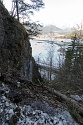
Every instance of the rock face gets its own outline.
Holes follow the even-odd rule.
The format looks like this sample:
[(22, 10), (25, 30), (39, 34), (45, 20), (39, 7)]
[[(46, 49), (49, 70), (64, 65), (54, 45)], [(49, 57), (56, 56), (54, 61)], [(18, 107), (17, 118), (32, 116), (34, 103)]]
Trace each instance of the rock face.
[(29, 40), (28, 35), (25, 29), (17, 20), (10, 16), (8, 12), (2, 4), (0, 1), (0, 72), (4, 73), (8, 73), (14, 76), (15, 75), (22, 75), (26, 76), (29, 80), (32, 80), (33, 79), (35, 74), (36, 74), (36, 80), (39, 76), (38, 69), (35, 73), (34, 69), (37, 69), (37, 65), (35, 63), (34, 59), (32, 57), (32, 50)]

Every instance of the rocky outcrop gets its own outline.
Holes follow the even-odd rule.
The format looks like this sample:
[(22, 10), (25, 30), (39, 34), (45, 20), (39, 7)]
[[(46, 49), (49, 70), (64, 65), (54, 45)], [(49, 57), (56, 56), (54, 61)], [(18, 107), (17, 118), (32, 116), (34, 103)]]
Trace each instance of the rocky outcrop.
[(23, 75), (27, 77), (30, 80), (32, 80), (34, 76), (33, 73), (38, 75), (36, 75), (36, 80), (38, 77), (39, 74), (37, 69), (37, 71), (32, 71), (35, 69), (36, 69), (37, 65), (35, 63), (34, 59), (32, 57), (32, 50), (29, 40), (28, 35), (25, 29), (22, 24), (20, 24), (17, 20), (10, 16), (8, 12), (2, 4), (0, 1), (0, 71), (1, 73), (5, 73), (10, 74), (14, 76), (18, 76), (19, 74), (19, 76)]

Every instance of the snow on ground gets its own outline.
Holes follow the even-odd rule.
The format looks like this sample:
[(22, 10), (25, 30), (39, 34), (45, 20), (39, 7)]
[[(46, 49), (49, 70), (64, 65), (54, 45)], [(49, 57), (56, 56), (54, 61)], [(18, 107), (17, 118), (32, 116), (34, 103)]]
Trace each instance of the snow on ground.
[(79, 96), (80, 95), (70, 95), (71, 98), (77, 101), (82, 101), (83, 103), (83, 95)]
[(55, 109), (52, 107), (50, 107), (48, 103), (43, 103), (38, 101), (34, 101), (34, 102), (28, 105), (24, 105), (22, 106), (18, 104), (18, 105), (15, 104), (10, 101), (5, 95), (2, 90), (5, 90), (6, 94), (8, 93), (9, 89), (7, 87), (3, 86), (3, 88), (0, 88), (0, 97), (1, 95), (0, 102), (0, 125), (79, 125), (71, 116), (69, 112), (65, 109), (63, 108), (59, 108)]

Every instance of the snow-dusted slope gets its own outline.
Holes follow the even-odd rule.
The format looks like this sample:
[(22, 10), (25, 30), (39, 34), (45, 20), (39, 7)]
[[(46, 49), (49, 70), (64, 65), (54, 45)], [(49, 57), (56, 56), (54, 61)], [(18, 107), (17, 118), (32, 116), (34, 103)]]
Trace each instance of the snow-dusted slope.
[(79, 125), (71, 116), (69, 112), (68, 113), (67, 109), (62, 108), (64, 107), (56, 108), (56, 109), (50, 106), (49, 105), (49, 104), (45, 102), (46, 103), (39, 101), (33, 101), (32, 103), (25, 105), (21, 105), (13, 103), (7, 98), (7, 96), (9, 93), (10, 89), (6, 86), (3, 83), (2, 86), (0, 88), (0, 125)]

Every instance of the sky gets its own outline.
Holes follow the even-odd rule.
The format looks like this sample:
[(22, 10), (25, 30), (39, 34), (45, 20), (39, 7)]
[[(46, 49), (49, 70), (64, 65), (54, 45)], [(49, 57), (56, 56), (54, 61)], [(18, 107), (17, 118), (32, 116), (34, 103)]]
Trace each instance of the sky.
[[(41, 24), (46, 25), (52, 24), (58, 27), (63, 28), (70, 27), (74, 27), (78, 24), (80, 25), (83, 21), (83, 0), (43, 0), (45, 4), (45, 5), (44, 9), (40, 9), (40, 11), (39, 12), (35, 12), (33, 16), (31, 16), (31, 19), (34, 21), (39, 21)], [(11, 6), (11, 5), (10, 1), (12, 0), (4, 0), (4, 2), (6, 6), (6, 8), (10, 10)], [(29, 0), (24, 0), (27, 1)]]

